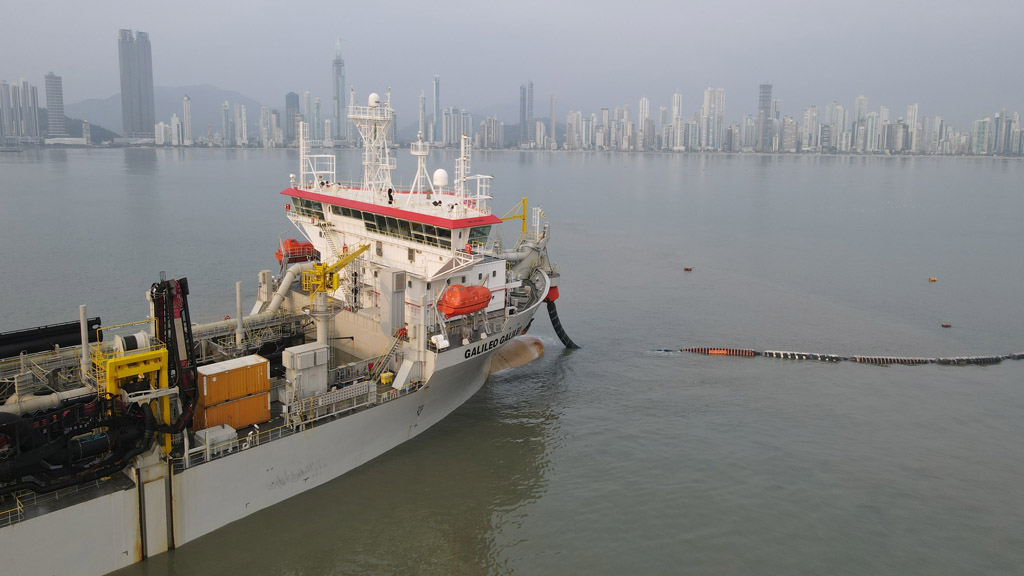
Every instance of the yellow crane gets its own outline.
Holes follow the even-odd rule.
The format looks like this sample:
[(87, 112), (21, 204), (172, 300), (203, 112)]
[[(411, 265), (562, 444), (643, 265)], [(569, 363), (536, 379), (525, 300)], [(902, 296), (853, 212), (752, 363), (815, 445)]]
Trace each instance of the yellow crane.
[(303, 270), (301, 280), (303, 289), (309, 293), (311, 301), (317, 293), (325, 293), (337, 290), (339, 285), (338, 272), (353, 261), (370, 247), (370, 244), (363, 244), (331, 264), (318, 263), (310, 270)]

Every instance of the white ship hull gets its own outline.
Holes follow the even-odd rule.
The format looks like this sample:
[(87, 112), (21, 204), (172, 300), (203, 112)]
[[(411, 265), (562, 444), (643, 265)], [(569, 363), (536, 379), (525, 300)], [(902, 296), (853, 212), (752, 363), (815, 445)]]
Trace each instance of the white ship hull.
[[(472, 397), (485, 382), (493, 353), (506, 341), (524, 332), (539, 307), (539, 302), (509, 321), (505, 330), (484, 340), (438, 353), (433, 374), (421, 390), (292, 435), (269, 442), (170, 475), (172, 524), (167, 521), (167, 475), (143, 476), (143, 488), (121, 490), (5, 527), (0, 545), (0, 563), (9, 574), (52, 574), (94, 576), (117, 570), (167, 550), (169, 541), (177, 547), (247, 516), (341, 476), (430, 428)], [(168, 538), (169, 525), (173, 525), (173, 540)], [(45, 542), (61, 543), (43, 548)]]

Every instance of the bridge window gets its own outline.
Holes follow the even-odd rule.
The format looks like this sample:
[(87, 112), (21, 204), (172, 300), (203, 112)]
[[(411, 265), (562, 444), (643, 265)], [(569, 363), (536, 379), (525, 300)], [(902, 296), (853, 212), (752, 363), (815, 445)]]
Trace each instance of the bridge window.
[(319, 202), (297, 197), (292, 197), (294, 211), (302, 216), (311, 217), (315, 217), (323, 220), (324, 218), (323, 205)]
[(474, 227), (469, 230), (469, 243), (473, 245), (483, 245), (487, 242), (491, 226), (477, 226), (479, 227)]

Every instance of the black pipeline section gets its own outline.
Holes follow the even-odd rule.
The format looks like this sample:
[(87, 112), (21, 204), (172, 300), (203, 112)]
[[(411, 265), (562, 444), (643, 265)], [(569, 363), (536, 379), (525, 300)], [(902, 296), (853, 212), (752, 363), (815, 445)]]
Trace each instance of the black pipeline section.
[[(81, 345), (80, 322), (68, 322), (8, 332), (0, 334), (0, 358), (7, 358), (17, 356), (23, 353), (32, 353), (52, 350), (56, 347), (67, 347)], [(98, 330), (102, 324), (99, 317), (87, 319), (89, 343), (102, 341), (102, 334)]]
[[(883, 366), (894, 365), (905, 365), (912, 366), (930, 364), (961, 366), (998, 364), (1004, 360), (1017, 360), (1024, 359), (1024, 352), (1003, 355), (948, 357), (910, 357), (888, 356), (869, 356), (859, 355), (847, 356), (831, 354), (769, 350), (760, 352), (748, 349), (715, 348), (703, 347), (682, 348), (680, 351), (708, 355), (753, 357), (758, 356), (769, 358), (796, 360), (811, 360), (823, 362), (831, 362), (848, 361), (857, 363)], [(675, 350), (660, 349), (661, 353)]]
[[(0, 412), (0, 448), (6, 449), (0, 464), (0, 496), (21, 490), (44, 493), (109, 476), (129, 465), (132, 459), (150, 448), (157, 433), (178, 433), (190, 424), (197, 397), (196, 357), (188, 305), (188, 282), (184, 277), (179, 280), (161, 280), (150, 288), (155, 311), (157, 336), (168, 348), (170, 385), (177, 388), (183, 403), (182, 413), (168, 425), (158, 424), (150, 404), (125, 404), (113, 394), (90, 395), (66, 401), (54, 408), (18, 415)], [(73, 324), (76, 343), (80, 340), (78, 324)]]
[(547, 308), (552, 325), (558, 337), (565, 347), (569, 349), (578, 349), (581, 347), (572, 341), (572, 340), (565, 331), (560, 322), (557, 312), (555, 302), (552, 300), (547, 300)]

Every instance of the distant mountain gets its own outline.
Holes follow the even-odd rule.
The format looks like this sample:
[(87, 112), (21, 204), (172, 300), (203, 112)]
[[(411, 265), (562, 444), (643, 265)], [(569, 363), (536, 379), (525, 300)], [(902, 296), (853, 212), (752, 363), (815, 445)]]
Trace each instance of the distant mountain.
[[(222, 106), (225, 101), (229, 102), (233, 114), (235, 104), (246, 105), (247, 123), (251, 134), (258, 126), (260, 103), (237, 92), (223, 89), (210, 85), (192, 85), (194, 86), (174, 87), (155, 86), (154, 91), (156, 123), (163, 122), (170, 124), (171, 115), (176, 113), (183, 120), (183, 97), (187, 94), (191, 101), (192, 129), (195, 138), (205, 137), (208, 122), (214, 132), (222, 132)], [(102, 125), (116, 132), (123, 132), (120, 93), (101, 99), (89, 99), (65, 106), (66, 115), (87, 120), (94, 124)], [(283, 108), (283, 101), (277, 108)]]
[[(98, 124), (90, 123), (90, 144), (100, 144), (113, 141), (118, 135)], [(68, 137), (75, 138), (82, 138), (83, 121), (79, 119), (69, 117), (65, 115), (65, 126)], [(39, 122), (45, 131), (48, 126), (48, 110), (44, 108), (39, 108)], [(46, 137), (50, 137), (48, 133)]]

